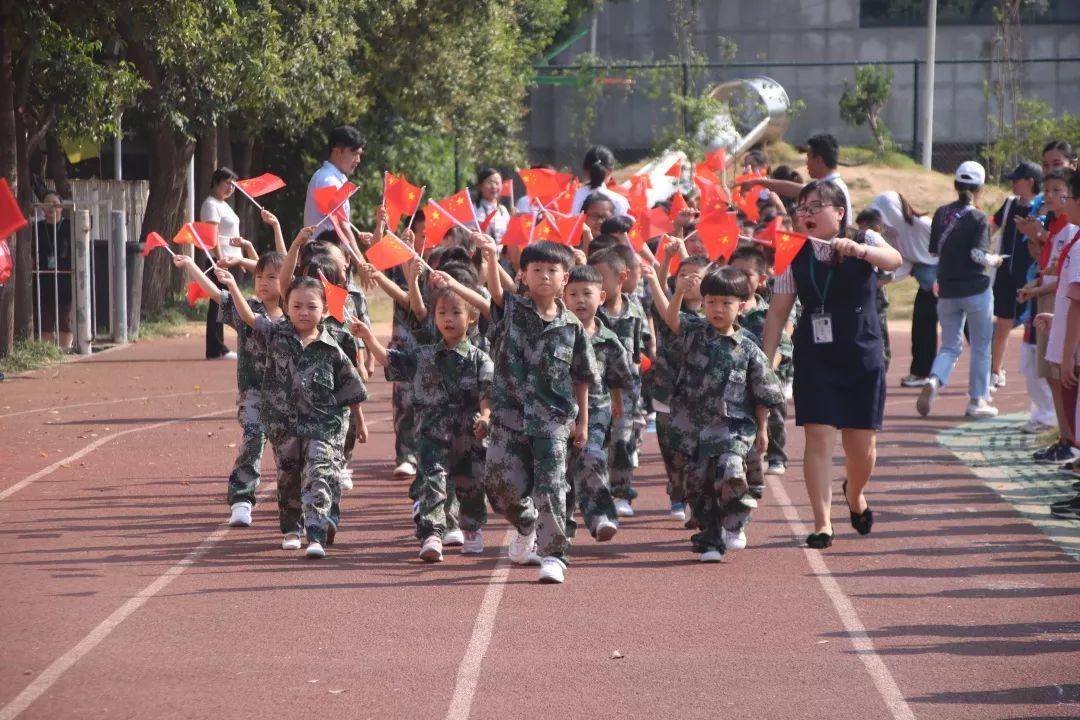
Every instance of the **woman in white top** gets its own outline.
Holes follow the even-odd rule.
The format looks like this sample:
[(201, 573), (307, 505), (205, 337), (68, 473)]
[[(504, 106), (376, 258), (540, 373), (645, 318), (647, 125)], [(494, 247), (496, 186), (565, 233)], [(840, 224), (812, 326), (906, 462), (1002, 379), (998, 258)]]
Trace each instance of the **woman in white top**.
[(503, 181), (500, 173), (495, 168), (485, 168), (478, 172), (477, 181), (471, 192), (477, 222), (481, 224), (494, 212), (495, 213), (487, 226), (486, 233), (499, 242), (505, 233), (510, 218), (510, 214), (506, 207), (500, 204), (500, 197)]
[(587, 151), (583, 160), (583, 169), (588, 180), (586, 185), (579, 188), (574, 196), (570, 214), (576, 215), (580, 212), (586, 198), (593, 193), (599, 193), (609, 198), (614, 208), (614, 215), (629, 215), (629, 203), (625, 197), (608, 189), (605, 184), (614, 172), (615, 158), (611, 150), (604, 146), (593, 146)]
[[(217, 243), (212, 253), (219, 261), (223, 261), (230, 267), (234, 267), (242, 257), (241, 247), (232, 245), (231, 240), (240, 237), (238, 216), (226, 200), (234, 194), (233, 181), (237, 179), (237, 174), (228, 167), (219, 167), (212, 175), (210, 193), (201, 205), (199, 217), (200, 221), (217, 225)], [(235, 359), (236, 355), (224, 343), (223, 325), (218, 316), (218, 308), (216, 303), (208, 303), (206, 329), (206, 359)]]

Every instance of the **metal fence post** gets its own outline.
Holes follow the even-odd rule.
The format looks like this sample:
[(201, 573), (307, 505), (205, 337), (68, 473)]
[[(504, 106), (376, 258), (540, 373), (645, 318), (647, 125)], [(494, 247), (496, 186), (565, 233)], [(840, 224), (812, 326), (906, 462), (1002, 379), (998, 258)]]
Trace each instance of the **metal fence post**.
[(75, 344), (77, 353), (81, 355), (90, 355), (93, 335), (93, 329), (91, 323), (91, 305), (90, 240), (91, 226), (89, 210), (78, 210), (75, 214), (75, 233), (73, 239), (73, 268), (75, 319)]
[(919, 59), (914, 59), (911, 64), (912, 68), (913, 95), (912, 112), (912, 142), (911, 157), (918, 162), (920, 158), (918, 146), (919, 140), (919, 126), (920, 122), (919, 109)]
[(110, 328), (113, 341), (119, 343), (127, 343), (127, 273), (126, 250), (126, 219), (124, 211), (111, 211), (110, 253)]

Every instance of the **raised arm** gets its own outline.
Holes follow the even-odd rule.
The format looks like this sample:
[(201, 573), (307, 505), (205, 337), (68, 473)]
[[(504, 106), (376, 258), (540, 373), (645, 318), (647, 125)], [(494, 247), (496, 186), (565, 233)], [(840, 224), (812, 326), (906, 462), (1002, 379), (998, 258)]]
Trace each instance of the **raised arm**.
[(490, 319), (491, 311), (491, 302), (479, 293), (465, 286), (446, 273), (437, 270), (433, 275), (433, 283), (435, 287), (440, 288), (444, 287), (448, 288), (461, 297), (468, 303), (476, 308), (485, 319)]
[(299, 252), (302, 247), (310, 240), (314, 232), (314, 226), (309, 226), (301, 229), (294, 239), (289, 249), (279, 275), (280, 294), (283, 299), (286, 296), (294, 275)]
[(272, 228), (274, 237), (274, 247), (275, 251), (285, 254), (287, 250), (278, 218), (274, 214), (264, 208), (261, 212), (261, 218), (263, 222)]
[(249, 327), (254, 328), (256, 324), (256, 317), (237, 285), (235, 278), (225, 269), (216, 267), (215, 272), (218, 280), (230, 293), (238, 315)]
[(662, 318), (666, 316), (668, 309), (670, 303), (665, 290), (660, 283), (655, 268), (647, 264), (642, 264), (641, 270), (642, 276), (648, 284), (651, 292), (653, 304)]
[(365, 263), (358, 268), (362, 278), (369, 278), (379, 287), (400, 307), (408, 309), (410, 305), (408, 292), (400, 287), (382, 272), (376, 269), (373, 265)]
[(350, 330), (355, 336), (363, 341), (366, 348), (380, 365), (387, 366), (387, 349), (375, 336), (371, 328), (366, 324), (359, 320), (354, 318), (350, 323)]
[(201, 288), (205, 291), (213, 302), (217, 303), (221, 303), (221, 289), (212, 282), (206, 274), (199, 270), (193, 259), (187, 255), (177, 253), (173, 258), (174, 266), (183, 270), (188, 277), (199, 284)]
[(493, 239), (480, 233), (480, 239), (478, 243), (485, 262), (486, 280), (492, 303), (500, 307), (504, 307), (504, 291), (503, 280), (500, 273), (502, 269), (498, 261), (498, 248)]
[(406, 275), (408, 280), (410, 309), (413, 314), (418, 320), (423, 321), (427, 318), (428, 312), (421, 293), (419, 284), (420, 272), (420, 262), (419, 258), (414, 258), (406, 263)]

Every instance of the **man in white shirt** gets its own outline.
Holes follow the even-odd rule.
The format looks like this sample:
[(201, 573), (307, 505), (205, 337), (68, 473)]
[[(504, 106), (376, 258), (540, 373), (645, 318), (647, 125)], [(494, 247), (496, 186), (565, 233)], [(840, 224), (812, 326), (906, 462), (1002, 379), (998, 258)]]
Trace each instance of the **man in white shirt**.
[[(851, 206), (849, 189), (837, 172), (839, 151), (839, 145), (835, 137), (827, 133), (820, 133), (808, 139), (806, 145), (806, 153), (807, 171), (812, 179), (832, 182), (840, 188), (845, 198), (845, 220), (850, 225), (854, 222)], [(804, 184), (791, 181), (768, 178), (756, 178), (739, 184), (744, 190), (756, 185), (760, 185), (782, 197), (796, 199)]]
[[(360, 163), (364, 151), (365, 139), (356, 128), (349, 126), (343, 126), (332, 129), (328, 136), (328, 153), (329, 157), (313, 175), (308, 185), (304, 213), (304, 226), (319, 224), (314, 234), (333, 229), (329, 219), (323, 219), (323, 213), (318, 210), (313, 197), (313, 190), (328, 186), (341, 187)], [(350, 206), (347, 200), (343, 207), (346, 215), (349, 216)], [(349, 225), (342, 227), (350, 236), (353, 234)]]

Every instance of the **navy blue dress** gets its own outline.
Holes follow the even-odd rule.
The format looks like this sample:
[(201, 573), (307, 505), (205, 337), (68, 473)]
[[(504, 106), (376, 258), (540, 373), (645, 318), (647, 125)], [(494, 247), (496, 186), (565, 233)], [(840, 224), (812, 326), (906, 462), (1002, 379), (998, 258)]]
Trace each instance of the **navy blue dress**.
[[(794, 332), (793, 385), (796, 425), (819, 424), (845, 429), (881, 429), (886, 395), (886, 377), (881, 328), (875, 302), (877, 276), (871, 263), (847, 256), (836, 265), (818, 260), (813, 255), (813, 241), (808, 241), (793, 261), (791, 266), (803, 312)], [(823, 310), (831, 315), (833, 342), (815, 344), (812, 324), (813, 316)], [(820, 295), (825, 294), (824, 307)]]

